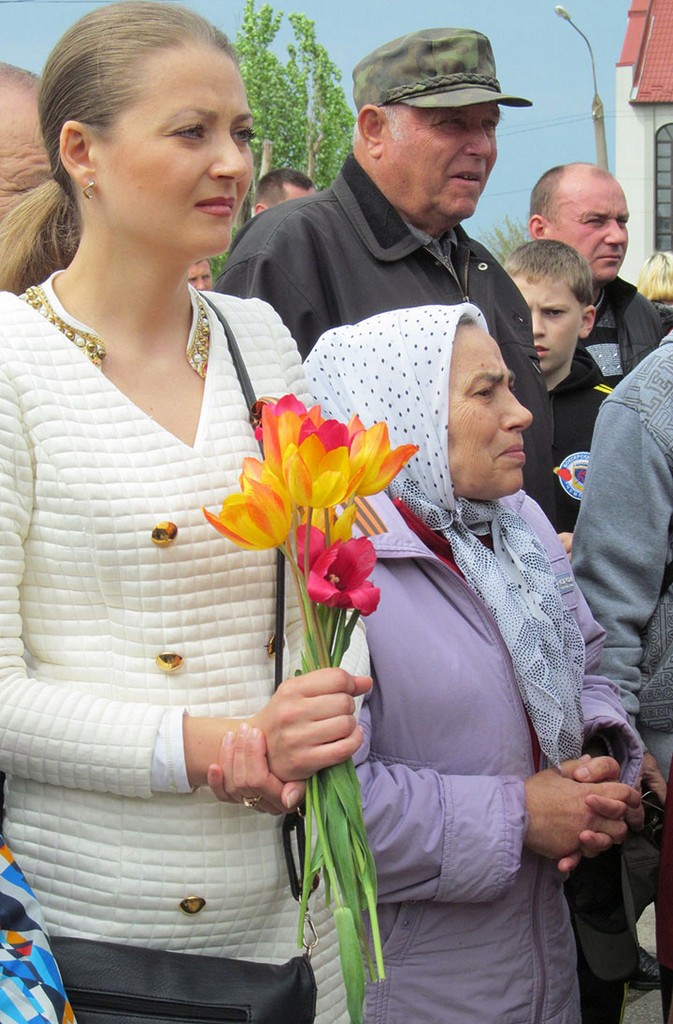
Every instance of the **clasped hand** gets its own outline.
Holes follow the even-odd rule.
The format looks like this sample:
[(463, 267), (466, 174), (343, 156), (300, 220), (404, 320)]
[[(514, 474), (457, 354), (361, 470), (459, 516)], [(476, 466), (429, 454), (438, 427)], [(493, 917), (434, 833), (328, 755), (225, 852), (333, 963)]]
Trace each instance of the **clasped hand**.
[(595, 857), (615, 843), (621, 843), (625, 838), (629, 827), (636, 829), (642, 825), (641, 796), (637, 789), (619, 782), (620, 767), (612, 757), (591, 757), (585, 755), (578, 759), (563, 762), (559, 769), (551, 768), (539, 772), (525, 780), (526, 806), (529, 822), (524, 845), (535, 853), (557, 860), (558, 869), (564, 873), (575, 868), (582, 856)]
[(240, 725), (236, 731), (229, 730), (222, 740), (219, 763), (209, 766), (207, 783), (217, 798), (226, 802), (240, 803), (252, 794), (262, 796), (256, 807), (260, 811), (278, 814), (294, 809), (304, 799), (306, 779), (322, 768), (342, 762), (354, 754), (362, 742), (362, 731), (355, 720), (356, 698), (371, 689), (372, 678), (353, 676), (342, 669), (324, 669), (284, 681), (261, 712)]

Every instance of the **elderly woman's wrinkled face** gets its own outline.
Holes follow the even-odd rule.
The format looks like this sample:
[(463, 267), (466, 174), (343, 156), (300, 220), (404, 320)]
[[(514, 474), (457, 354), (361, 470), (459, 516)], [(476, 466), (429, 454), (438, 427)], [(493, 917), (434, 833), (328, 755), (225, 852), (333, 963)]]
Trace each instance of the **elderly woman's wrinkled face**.
[(512, 391), (513, 379), (501, 356), (497, 343), (488, 335), (474, 325), (463, 325), (458, 328), (454, 344), (450, 371), (449, 398), (448, 452), (455, 496), (484, 500), (494, 500), (517, 491), (522, 485), (522, 474), (525, 458), (522, 433), (532, 422), (532, 414), (518, 402)]

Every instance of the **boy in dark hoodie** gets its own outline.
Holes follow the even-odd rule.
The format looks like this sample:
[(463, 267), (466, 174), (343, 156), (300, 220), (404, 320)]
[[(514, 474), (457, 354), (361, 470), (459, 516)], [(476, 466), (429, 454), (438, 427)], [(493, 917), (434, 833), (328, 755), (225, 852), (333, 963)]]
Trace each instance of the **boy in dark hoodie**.
[[(595, 420), (601, 403), (612, 389), (605, 385), (595, 362), (577, 341), (588, 336), (594, 323), (595, 309), (592, 303), (592, 285), (589, 267), (584, 257), (565, 243), (543, 239), (529, 242), (516, 249), (506, 260), (505, 267), (525, 298), (531, 313), (535, 346), (551, 402), (553, 433), (553, 465), (557, 480), (556, 495), (556, 527), (562, 535), (572, 534), (580, 507)], [(569, 552), (572, 536), (562, 536)]]

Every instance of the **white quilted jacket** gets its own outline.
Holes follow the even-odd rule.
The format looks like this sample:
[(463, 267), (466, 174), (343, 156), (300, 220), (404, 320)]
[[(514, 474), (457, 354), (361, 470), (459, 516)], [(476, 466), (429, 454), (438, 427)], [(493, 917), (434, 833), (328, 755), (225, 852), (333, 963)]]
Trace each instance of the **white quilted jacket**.
[[(273, 663), (265, 649), (274, 627), (274, 554), (240, 551), (215, 532), (204, 520), (200, 506), (218, 509), (225, 495), (236, 490), (243, 454), (259, 454), (221, 327), (211, 316), (211, 350), (201, 419), (194, 448), (187, 447), (132, 404), (66, 337), (17, 297), (3, 292), (0, 303), (0, 766), (9, 775), (5, 836), (41, 900), (50, 930), (159, 947), (282, 961), (295, 954), (296, 906), (289, 894), (277, 819), (216, 801), (206, 789), (190, 795), (151, 794), (150, 769), (156, 731), (167, 706), (186, 706), (192, 714), (246, 716), (264, 705), (273, 689)], [(237, 337), (257, 395), (304, 394), (305, 385), (294, 343), (274, 312), (264, 302), (216, 296)], [(316, 958), (322, 1021), (345, 1021), (333, 935), (324, 913), (317, 913), (321, 940)], [(177, 538), (165, 548), (151, 542), (152, 527), (163, 520), (177, 524)], [(179, 653), (185, 660), (180, 671), (166, 675), (154, 661), (163, 652)], [(288, 674), (298, 659), (298, 631), (288, 610)], [(200, 913), (185, 916), (178, 904), (189, 895), (207, 901)], [(351, 656), (362, 666), (362, 649)]]

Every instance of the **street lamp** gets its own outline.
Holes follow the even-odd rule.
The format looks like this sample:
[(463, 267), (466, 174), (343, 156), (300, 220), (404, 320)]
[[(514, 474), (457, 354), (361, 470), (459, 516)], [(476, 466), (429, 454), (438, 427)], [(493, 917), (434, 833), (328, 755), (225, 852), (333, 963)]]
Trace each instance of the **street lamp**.
[(603, 103), (598, 94), (595, 64), (592, 48), (588, 39), (572, 20), (567, 10), (562, 5), (555, 5), (554, 10), (556, 15), (569, 23), (580, 35), (585, 41), (589, 51), (591, 59), (594, 89), (594, 95), (592, 103), (592, 116), (594, 125), (597, 165), (607, 171), (609, 171), (605, 131)]

